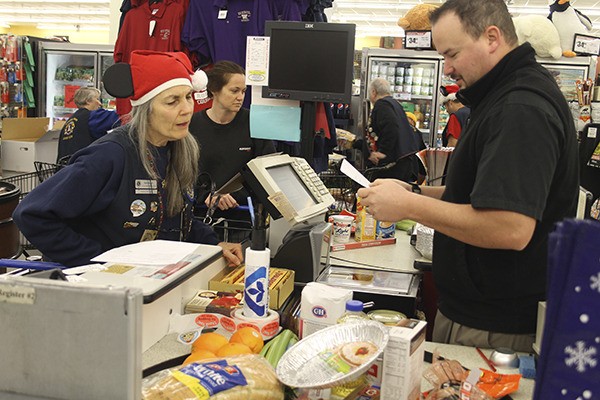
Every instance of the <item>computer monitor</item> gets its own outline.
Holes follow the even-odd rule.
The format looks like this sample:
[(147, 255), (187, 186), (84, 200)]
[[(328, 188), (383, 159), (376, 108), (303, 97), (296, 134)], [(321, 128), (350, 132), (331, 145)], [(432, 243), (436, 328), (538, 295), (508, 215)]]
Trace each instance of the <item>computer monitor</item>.
[(286, 154), (275, 154), (256, 158), (248, 162), (242, 170), (242, 174), (245, 184), (265, 207), (271, 216), (276, 219), (283, 217), (293, 225), (299, 223), (304, 222), (314, 217), (325, 213), (335, 201), (321, 180), (307, 162), (301, 158), (291, 157)]
[(270, 37), (269, 64), (269, 85), (263, 88), (263, 97), (322, 102), (351, 103), (355, 36), (355, 24), (307, 22), (267, 21), (265, 25), (265, 35)]

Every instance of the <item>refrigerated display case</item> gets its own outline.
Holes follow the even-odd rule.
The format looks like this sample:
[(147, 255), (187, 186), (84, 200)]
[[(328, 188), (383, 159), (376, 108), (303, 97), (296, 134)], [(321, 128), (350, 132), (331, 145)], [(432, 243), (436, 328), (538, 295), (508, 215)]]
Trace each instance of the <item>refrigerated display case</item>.
[(568, 102), (577, 101), (576, 80), (582, 81), (590, 78), (595, 81), (596, 67), (596, 57), (577, 57), (569, 58), (563, 57), (558, 60), (537, 58), (537, 61), (550, 71)]
[(114, 109), (114, 98), (110, 97), (102, 88), (101, 79), (104, 72), (113, 62), (113, 46), (107, 45), (83, 45), (68, 43), (40, 41), (38, 45), (38, 83), (38, 97), (40, 101), (40, 115), (49, 117), (52, 124), (56, 121), (68, 119), (77, 109), (73, 101), (74, 91), (83, 86), (92, 86), (102, 90), (101, 99), (103, 106), (108, 109)]
[(429, 145), (433, 143), (438, 123), (438, 90), (440, 83), (442, 70), (441, 65), (442, 58), (436, 51), (426, 51), (373, 48), (363, 48), (360, 85), (361, 109), (359, 115), (358, 126), (364, 128), (367, 122), (371, 107), (368, 97), (368, 88), (371, 81), (378, 77), (386, 78), (390, 83), (392, 91), (392, 96), (400, 102), (405, 110), (412, 112), (416, 115), (418, 120), (417, 127), (422, 133), (424, 142)]

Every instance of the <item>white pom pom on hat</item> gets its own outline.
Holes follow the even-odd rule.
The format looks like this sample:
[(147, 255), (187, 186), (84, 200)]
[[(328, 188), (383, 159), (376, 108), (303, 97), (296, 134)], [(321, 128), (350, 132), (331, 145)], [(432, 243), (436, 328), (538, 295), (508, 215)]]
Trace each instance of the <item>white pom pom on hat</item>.
[(194, 91), (205, 91), (207, 86), (208, 80), (207, 74), (203, 71), (203, 70), (199, 69), (194, 72), (194, 73), (191, 78), (192, 80), (192, 87)]
[(453, 101), (457, 99), (456, 94), (460, 89), (458, 85), (454, 84), (450, 84), (450, 85), (440, 87), (440, 98), (439, 100), (441, 104), (443, 104), (449, 101)]

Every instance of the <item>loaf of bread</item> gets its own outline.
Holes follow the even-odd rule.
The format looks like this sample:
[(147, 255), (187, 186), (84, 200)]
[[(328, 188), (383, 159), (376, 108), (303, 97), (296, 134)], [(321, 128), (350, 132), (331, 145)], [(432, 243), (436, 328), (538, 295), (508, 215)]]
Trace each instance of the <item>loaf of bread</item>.
[[(226, 360), (228, 365), (237, 366), (241, 371), (248, 384), (244, 386), (238, 386), (216, 393), (207, 399), (214, 400), (283, 400), (284, 396), (282, 385), (278, 380), (274, 370), (263, 356), (251, 354), (246, 354), (220, 359)], [(161, 371), (146, 378), (142, 381), (142, 399), (147, 400), (195, 400), (199, 398), (191, 389), (175, 377), (183, 367), (179, 367)], [(196, 381), (194, 377), (189, 377), (190, 381)]]

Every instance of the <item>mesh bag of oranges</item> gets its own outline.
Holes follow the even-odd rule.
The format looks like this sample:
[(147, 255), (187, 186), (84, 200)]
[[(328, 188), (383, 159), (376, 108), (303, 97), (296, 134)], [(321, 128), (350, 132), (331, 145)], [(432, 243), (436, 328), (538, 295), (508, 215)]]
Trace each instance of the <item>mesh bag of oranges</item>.
[(245, 354), (258, 354), (264, 346), (264, 342), (260, 333), (255, 329), (251, 327), (244, 327), (239, 329), (233, 334), (229, 340), (224, 336), (216, 332), (205, 333), (200, 336), (193, 342), (190, 356), (184, 361), (184, 365), (196, 361), (212, 358), (224, 357)]

